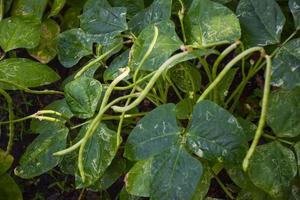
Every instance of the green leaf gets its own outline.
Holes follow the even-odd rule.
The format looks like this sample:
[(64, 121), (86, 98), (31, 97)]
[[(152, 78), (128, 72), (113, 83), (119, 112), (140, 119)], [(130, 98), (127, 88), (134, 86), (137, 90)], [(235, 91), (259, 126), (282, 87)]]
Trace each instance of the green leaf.
[(6, 18), (0, 22), (0, 45), (5, 52), (15, 49), (20, 48), (26, 48), (30, 49), (35, 47), (39, 44), (41, 32), (41, 25), (40, 21), (36, 18), (31, 17), (16, 16), (12, 17)]
[(0, 176), (0, 192), (1, 196), (0, 199), (3, 200), (23, 200), (22, 193), (19, 187), (15, 182), (13, 178), (12, 178), (7, 174), (5, 174)]
[(66, 10), (62, 19), (61, 25), (61, 29), (64, 30), (72, 29), (77, 28), (79, 27), (80, 23), (80, 19), (77, 17), (81, 14), (82, 8), (80, 7), (70, 7), (70, 8)]
[(40, 175), (50, 170), (60, 163), (62, 157), (53, 156), (52, 154), (60, 150), (63, 150), (66, 146), (66, 141), (68, 133), (68, 128), (62, 128), (64, 129), (53, 130), (46, 133), (40, 134), (27, 148), (25, 153), (23, 154), (19, 163), (20, 164), (15, 170), (15, 174), (20, 177), (25, 179), (29, 179)]
[(60, 32), (60, 27), (54, 20), (48, 19), (42, 23), (42, 32), (40, 41), (39, 45), (35, 48), (34, 49), (30, 49), (29, 52), (34, 58), (38, 60), (42, 63), (47, 63), (49, 62), (56, 56), (57, 52), (57, 47), (56, 49), (57, 43), (57, 36), (58, 36)]
[(82, 29), (88, 33), (93, 34), (119, 33), (123, 31), (127, 30), (126, 13), (126, 8), (122, 7), (116, 7), (104, 6), (97, 4), (96, 4), (88, 9), (86, 9), (80, 17), (80, 24)]
[(200, 182), (199, 182), (195, 192), (194, 192), (192, 200), (202, 200), (206, 197), (210, 187), (211, 181), (211, 180), (213, 177), (213, 176), (207, 168), (204, 168), (202, 177)]
[(276, 199), (285, 199), (288, 195), (292, 180), (296, 176), (297, 172), (297, 168), (296, 161), (294, 154), (291, 150), (283, 146), (277, 142), (274, 142), (258, 146), (250, 162), (248, 173), (251, 180), (257, 187), (265, 191), (271, 196)]
[[(0, 62), (0, 80), (12, 82), (21, 86), (30, 88), (42, 86), (47, 85), (56, 81), (60, 79), (59, 75), (56, 72), (46, 65), (24, 58), (9, 58)], [(11, 90), (17, 89), (16, 87), (6, 84), (0, 82), (0, 88)], [(24, 78), (24, 74), (26, 74), (26, 78)]]
[(294, 147), (296, 154), (297, 159), (298, 171), (300, 175), (300, 141), (298, 142), (294, 145)]
[(187, 97), (188, 98), (185, 98), (178, 103), (176, 105), (176, 117), (179, 119), (188, 119), (193, 110), (193, 106), (195, 102), (191, 98)]
[(150, 195), (151, 172), (153, 158), (149, 158), (151, 159), (138, 161), (130, 170), (126, 175), (125, 182), (126, 186), (126, 190), (131, 194), (136, 196), (149, 197)]
[(229, 92), (230, 87), (238, 70), (238, 68), (234, 68), (234, 69), (229, 70), (227, 74), (220, 82), (216, 87), (217, 93), (217, 99), (221, 101), (223, 103)]
[(272, 85), (290, 90), (294, 88), (296, 86), (300, 86), (300, 38), (296, 39), (294, 39), (290, 41), (282, 47), (281, 48), (274, 59), (273, 58), (272, 75)]
[(299, 135), (300, 125), (300, 104), (299, 100), (300, 96), (300, 87), (296, 87), (293, 91), (288, 91), (280, 90), (275, 92), (270, 95), (269, 105), (269, 109), (267, 117), (267, 122), (274, 132), (278, 137), (295, 137)]
[(247, 141), (251, 141), (254, 137), (257, 127), (255, 124), (243, 118), (239, 117), (237, 118), (238, 122), (243, 129), (245, 136), (246, 134)]
[(171, 16), (172, 0), (154, 0), (154, 1), (150, 6), (143, 10), (139, 12), (130, 20), (128, 24), (129, 28), (134, 34), (138, 34), (145, 28), (149, 25), (160, 21), (169, 20)]
[(300, 0), (289, 0), (288, 5), (289, 3), (289, 7), (293, 15), (294, 19), (295, 26), (297, 30), (300, 29)]
[(285, 17), (276, 1), (272, 0), (263, 0), (265, 1), (257, 0), (241, 0), (237, 8), (237, 14), (239, 18), (241, 24), (243, 37), (242, 38), (245, 44), (249, 46), (264, 46), (279, 43), (280, 41), (282, 30), (285, 23)]
[(89, 34), (85, 33), (82, 29), (77, 28), (75, 29), (68, 30), (58, 35), (58, 56), (59, 60), (63, 66), (69, 68), (78, 63), (78, 62), (81, 58), (85, 56), (90, 55), (93, 53), (92, 44), (91, 38), (90, 38)]
[(151, 181), (151, 186), (150, 199), (168, 200), (171, 199), (191, 199), (203, 174), (203, 168), (201, 162), (191, 156), (183, 147), (175, 146), (168, 151), (154, 158), (152, 166), (152, 170), (153, 178)]
[(12, 14), (16, 16), (33, 16), (38, 18), (41, 19), (46, 8), (48, 1), (49, 0), (16, 0), (18, 1), (13, 1), (15, 2), (12, 10)]
[(54, 0), (53, 5), (52, 4), (51, 10), (48, 17), (52, 17), (58, 15), (65, 5), (66, 4), (66, 0)]
[(94, 7), (111, 7), (107, 0), (87, 0), (85, 4), (84, 5), (83, 12), (87, 12), (86, 11), (93, 8)]
[(134, 70), (139, 66), (153, 39), (154, 35), (154, 27), (156, 26), (159, 32), (158, 37), (153, 49), (148, 57), (145, 61), (141, 68), (142, 70), (153, 71), (158, 69), (169, 57), (173, 53), (181, 47), (182, 43), (176, 34), (175, 29), (174, 23), (171, 21), (163, 21), (153, 25), (149, 26), (142, 31), (132, 47), (131, 52), (132, 57), (129, 63), (129, 67)]
[(139, 121), (137, 125), (130, 134), (126, 143), (124, 156), (131, 160), (141, 160), (146, 159), (152, 156), (160, 153), (168, 149), (178, 141), (180, 134), (180, 130), (178, 126), (177, 127), (175, 106), (174, 104), (167, 104), (158, 107), (146, 115)]
[(212, 102), (208, 101), (202, 101), (195, 105), (192, 117), (192, 121), (190, 129), (188, 130), (187, 139), (188, 146), (197, 156), (205, 158), (211, 161), (216, 161), (228, 163), (236, 163), (242, 160), (244, 156), (247, 149), (247, 141), (242, 129), (233, 115), (232, 115), (227, 111), (216, 104)]
[(114, 7), (126, 7), (128, 12), (127, 14), (128, 18), (132, 18), (135, 14), (144, 9), (144, 1), (128, 0), (110, 0), (111, 5)]
[(14, 158), (10, 154), (6, 154), (6, 152), (1, 149), (0, 150), (0, 176), (6, 172), (11, 166), (13, 162)]
[(85, 77), (81, 77), (70, 82), (65, 86), (65, 97), (70, 109), (74, 114), (80, 118), (89, 118), (93, 116), (97, 107), (97, 106), (102, 94), (102, 87), (101, 83), (97, 80), (92, 78)]
[[(108, 129), (106, 125), (102, 123), (97, 128), (91, 137), (86, 144), (83, 154), (83, 165), (85, 173), (85, 177), (86, 179), (84, 183), (82, 183), (82, 179), (78, 176), (76, 176), (77, 188), (85, 187), (90, 186), (96, 182), (100, 178), (111, 163), (116, 154), (118, 149), (117, 142), (117, 135), (115, 131)], [(84, 126), (80, 131), (79, 135), (83, 135), (87, 130), (88, 126)]]
[(140, 200), (143, 199), (137, 196), (132, 195), (127, 192), (125, 187), (124, 186), (119, 194), (119, 199), (122, 200)]
[(228, 8), (218, 3), (213, 2), (209, 0), (194, 0), (188, 11), (186, 16), (184, 20), (184, 27), (185, 25), (187, 39), (189, 44), (193, 44), (201, 47), (205, 47), (223, 43), (230, 43), (235, 41), (240, 38), (241, 32), (239, 22), (237, 18), (233, 12)]

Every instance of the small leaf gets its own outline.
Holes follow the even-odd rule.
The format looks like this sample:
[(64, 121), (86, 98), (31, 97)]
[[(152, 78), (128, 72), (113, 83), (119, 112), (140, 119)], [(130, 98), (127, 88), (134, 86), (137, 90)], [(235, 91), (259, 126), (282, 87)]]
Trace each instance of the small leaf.
[(84, 5), (83, 12), (87, 12), (86, 11), (93, 8), (94, 7), (111, 7), (107, 0), (87, 0), (85, 4)]
[(173, 53), (181, 47), (182, 43), (176, 34), (175, 29), (174, 23), (171, 21), (163, 21), (153, 25), (149, 26), (142, 31), (132, 47), (131, 52), (132, 58), (129, 63), (129, 67), (134, 70), (139, 66), (153, 39), (154, 35), (154, 26), (158, 27), (158, 37), (153, 49), (148, 57), (145, 61), (141, 68), (142, 70), (151, 71), (157, 70), (169, 57)]
[(152, 166), (152, 170), (153, 178), (151, 181), (151, 190), (150, 195), (151, 199), (169, 200), (172, 199), (192, 199), (193, 194), (196, 190), (197, 185), (201, 178), (203, 173), (203, 168), (201, 162), (194, 158), (182, 147), (174, 147), (168, 151), (154, 158)]
[(13, 178), (12, 178), (7, 174), (5, 174), (0, 176), (0, 192), (1, 196), (0, 199), (5, 200), (23, 200), (22, 193), (19, 187), (15, 182)]
[(13, 17), (6, 18), (0, 22), (0, 45), (5, 52), (15, 49), (20, 48), (26, 48), (30, 49), (35, 47), (39, 44), (41, 31), (41, 25), (40, 21), (36, 18), (32, 17), (15, 16)]
[(1, 149), (0, 150), (0, 176), (6, 172), (11, 166), (13, 162), (14, 158), (10, 154), (6, 154), (6, 152)]
[(56, 166), (61, 161), (61, 157), (53, 156), (52, 154), (60, 150), (63, 150), (66, 146), (66, 141), (68, 133), (68, 128), (57, 130), (53, 130), (46, 133), (41, 134), (27, 147), (26, 151), (22, 156), (20, 161), (20, 165), (15, 169), (15, 174), (20, 177), (25, 179), (29, 179), (40, 175), (50, 170)]
[(31, 55), (42, 63), (47, 63), (53, 59), (56, 56), (57, 52), (57, 48), (56, 50), (57, 43), (56, 39), (58, 35), (60, 32), (60, 27), (54, 20), (48, 19), (42, 23), (42, 32), (40, 41), (39, 45), (35, 48), (34, 49), (30, 49), (29, 52)]
[(134, 34), (138, 34), (145, 28), (149, 25), (153, 24), (160, 21), (169, 20), (171, 16), (172, 0), (154, 0), (152, 4), (150, 6), (143, 10), (139, 12), (130, 20), (128, 24), (129, 28)]
[(81, 77), (70, 82), (65, 86), (65, 97), (70, 109), (74, 114), (80, 118), (89, 118), (93, 116), (97, 107), (97, 106), (102, 94), (102, 87), (101, 83), (97, 80), (92, 78), (85, 77)]
[(300, 96), (300, 87), (296, 87), (293, 91), (286, 91), (282, 90), (275, 92), (270, 95), (269, 108), (267, 118), (267, 122), (274, 132), (278, 137), (295, 137), (299, 135), (300, 125), (300, 104), (299, 100)]
[(298, 38), (290, 41), (282, 47), (281, 48), (274, 59), (273, 58), (272, 75), (272, 85), (290, 90), (297, 86), (300, 86), (300, 38)]
[(289, 149), (283, 146), (277, 142), (273, 142), (267, 144), (258, 146), (250, 162), (248, 173), (251, 180), (257, 187), (263, 190), (276, 199), (285, 199), (288, 195), (292, 180), (293, 180), (297, 173), (297, 169), (296, 160), (293, 152)]
[(233, 12), (228, 8), (218, 3), (213, 2), (209, 0), (194, 0), (188, 11), (186, 16), (184, 20), (184, 24), (186, 29), (188, 43), (197, 45), (201, 47), (211, 46), (216, 44), (225, 43), (229, 43), (234, 42), (240, 38), (241, 32), (239, 23), (237, 18)]
[(189, 147), (197, 156), (202, 157), (215, 162), (216, 161), (228, 163), (236, 163), (242, 160), (247, 149), (247, 141), (242, 129), (235, 118), (228, 112), (214, 103), (209, 101), (202, 101), (194, 106), (194, 111), (192, 115), (192, 121), (190, 129), (188, 130), (187, 141)]
[(294, 19), (295, 26), (297, 30), (300, 29), (300, 0), (289, 0), (288, 5), (289, 3), (289, 7), (293, 15)]
[(128, 18), (132, 18), (135, 14), (144, 9), (144, 1), (128, 0), (110, 0), (111, 5), (114, 7), (126, 7), (128, 12), (127, 14)]
[(66, 3), (66, 0), (54, 0), (53, 4), (51, 8), (51, 10), (49, 14), (49, 17), (52, 17), (58, 15), (61, 10), (62, 10)]
[[(111, 163), (116, 154), (118, 149), (117, 142), (117, 135), (115, 131), (108, 129), (105, 124), (100, 124), (86, 144), (83, 155), (83, 161), (86, 181), (82, 184), (82, 179), (78, 176), (76, 176), (76, 187), (78, 188), (91, 186), (93, 184), (102, 176), (108, 167)], [(79, 135), (82, 135), (86, 133), (88, 126), (84, 126), (80, 131)]]
[(12, 14), (16, 16), (33, 16), (38, 18), (41, 19), (46, 8), (48, 1), (49, 0), (16, 0), (18, 1), (14, 1), (14, 5), (12, 10)]
[[(56, 81), (60, 79), (59, 75), (48, 66), (25, 58), (9, 58), (0, 62), (0, 80), (12, 82), (21, 86), (30, 88), (42, 86), (47, 85)], [(13, 90), (18, 89), (12, 85), (1, 83), (0, 81), (0, 88), (9, 90)], [(26, 78), (24, 78), (24, 74), (26, 74)]]
[(178, 141), (180, 133), (179, 127), (177, 126), (176, 117), (175, 104), (167, 104), (158, 107), (149, 113), (139, 121), (137, 125), (130, 134), (127, 141), (125, 148), (125, 157), (131, 160), (141, 160), (146, 159), (152, 156), (160, 153), (168, 149)]
[(188, 119), (193, 110), (193, 106), (195, 102), (194, 103), (193, 99), (186, 97), (188, 98), (185, 98), (178, 103), (176, 105), (176, 117), (179, 119)]
[(237, 14), (239, 18), (241, 24), (242, 30), (242, 38), (245, 44), (252, 46), (263, 46), (280, 43), (280, 41), (282, 30), (285, 23), (285, 17), (275, 0), (263, 0), (265, 1), (257, 0), (240, 0), (237, 9)]

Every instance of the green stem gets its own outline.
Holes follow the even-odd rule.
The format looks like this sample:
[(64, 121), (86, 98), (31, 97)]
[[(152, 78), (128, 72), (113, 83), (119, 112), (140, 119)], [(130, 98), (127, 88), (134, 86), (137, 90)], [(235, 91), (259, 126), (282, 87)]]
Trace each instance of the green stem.
[(292, 146), (296, 143), (292, 142), (282, 139), (278, 138), (274, 136), (264, 133), (262, 136), (266, 138), (279, 141), (279, 142), (287, 144)]
[(184, 19), (185, 11), (184, 2), (183, 4), (182, 0), (178, 0), (181, 6), (181, 10), (178, 11), (178, 15), (179, 19), (182, 32), (182, 34), (184, 43), (185, 45), (187, 41), (186, 36), (184, 25), (184, 21), (183, 23)]
[(257, 145), (261, 136), (263, 133), (263, 129), (265, 125), (266, 117), (267, 113), (269, 96), (270, 92), (270, 86), (271, 78), (272, 64), (271, 57), (267, 55), (265, 56), (267, 64), (266, 67), (265, 79), (264, 92), (262, 103), (262, 109), (260, 118), (258, 126), (256, 131), (255, 136), (249, 150), (248, 151), (243, 161), (243, 170), (246, 171), (248, 170), (250, 160), (255, 151)]
[(233, 200), (234, 198), (234, 197), (231, 193), (219, 178), (213, 171), (213, 173), (214, 177), (222, 189), (226, 194), (229, 198)]
[(0, 0), (0, 23), (2, 21), (4, 14), (4, 1), (2, 0)]
[(114, 90), (127, 90), (132, 88), (146, 80), (150, 78), (155, 72), (151, 72), (151, 73), (138, 80), (134, 83), (132, 83), (126, 86), (120, 87), (115, 87)]

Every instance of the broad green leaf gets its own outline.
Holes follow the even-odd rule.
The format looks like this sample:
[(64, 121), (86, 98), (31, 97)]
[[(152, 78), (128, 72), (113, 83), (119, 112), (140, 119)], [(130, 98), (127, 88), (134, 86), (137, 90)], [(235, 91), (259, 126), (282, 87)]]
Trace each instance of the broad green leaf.
[(41, 25), (40, 21), (36, 18), (32, 17), (16, 16), (12, 17), (6, 18), (0, 22), (0, 45), (5, 52), (18, 48), (26, 48), (30, 49), (35, 47), (39, 44), (41, 32)]
[(193, 110), (193, 106), (195, 102), (191, 98), (187, 97), (188, 98), (185, 98), (178, 103), (176, 105), (176, 117), (179, 119), (188, 119)]
[(48, 1), (49, 0), (16, 0), (15, 2), (14, 0), (14, 5), (12, 10), (12, 14), (16, 16), (32, 16), (37, 17), (40, 19), (41, 19), (46, 8)]
[(71, 29), (78, 28), (80, 24), (80, 19), (77, 17), (81, 14), (81, 10), (82, 11), (80, 7), (70, 7), (70, 8), (66, 10), (62, 19), (61, 25), (61, 29), (63, 30), (67, 30)]
[(188, 131), (187, 140), (188, 146), (197, 156), (205, 158), (211, 161), (216, 161), (228, 163), (236, 163), (242, 160), (247, 149), (247, 141), (242, 128), (238, 123), (235, 117), (228, 112), (224, 109), (220, 107), (216, 104), (212, 102), (204, 100), (206, 101), (202, 101), (195, 106), (192, 116), (192, 121), (190, 129)]
[(192, 200), (202, 200), (206, 197), (209, 190), (211, 184), (211, 180), (213, 177), (213, 176), (207, 168), (204, 168), (202, 177), (200, 182), (199, 182), (195, 192), (194, 192)]
[(119, 200), (140, 200), (143, 199), (137, 196), (132, 195), (127, 192), (125, 187), (124, 186), (119, 194)]
[(237, 14), (239, 18), (241, 24), (242, 30), (242, 41), (249, 46), (264, 46), (278, 43), (280, 42), (282, 30), (285, 23), (285, 18), (278, 4), (273, 0), (241, 0), (237, 8)]
[(128, 65), (129, 57), (129, 49), (128, 49), (114, 59), (109, 66), (104, 72), (103, 77), (105, 81), (112, 80), (114, 80), (120, 73), (120, 69), (126, 67)]
[(124, 156), (131, 160), (141, 160), (149, 158), (154, 155), (158, 154), (168, 149), (173, 145), (178, 142), (180, 134), (180, 130), (178, 126), (177, 127), (175, 105), (173, 104), (167, 104), (158, 107), (149, 113), (139, 121), (135, 128), (131, 132), (126, 143)]
[(66, 4), (66, 0), (54, 0), (52, 5), (50, 13), (49, 12), (49, 17), (52, 17), (58, 15), (65, 5)]
[[(89, 186), (93, 184), (103, 175), (105, 171), (111, 163), (114, 158), (116, 154), (118, 149), (117, 143), (117, 133), (114, 131), (109, 129), (106, 125), (102, 123), (97, 128), (91, 137), (86, 144), (83, 154), (83, 166), (86, 180), (83, 184), (80, 176), (75, 178), (78, 179), (77, 188), (85, 187)], [(84, 135), (87, 130), (88, 126), (84, 126), (81, 130), (82, 133), (79, 133), (79, 135)]]
[(294, 148), (296, 153), (297, 161), (298, 169), (299, 175), (300, 173), (300, 142), (297, 142), (294, 146)]
[(110, 0), (111, 5), (114, 7), (126, 7), (127, 9), (128, 14), (128, 18), (131, 18), (137, 13), (143, 9), (144, 9), (144, 1), (140, 0), (141, 1), (133, 0)]
[(288, 195), (292, 180), (296, 176), (297, 172), (297, 168), (296, 161), (294, 154), (291, 150), (283, 146), (277, 142), (268, 143), (268, 144), (257, 146), (255, 153), (250, 161), (248, 172), (250, 178), (253, 183), (259, 188), (266, 192), (272, 197), (276, 199), (285, 199)]
[(0, 176), (0, 195), (1, 193), (0, 199), (3, 200), (23, 200), (22, 193), (19, 187), (15, 182), (14, 179), (7, 174), (5, 174)]
[(151, 181), (150, 199), (156, 200), (157, 199), (161, 200), (178, 199), (191, 199), (203, 174), (203, 168), (201, 162), (194, 158), (186, 151), (184, 147), (175, 146), (169, 150), (162, 154), (154, 158), (152, 166), (152, 170), (153, 178)]
[[(48, 132), (56, 128), (61, 128), (65, 125), (61, 123), (50, 122), (48, 121), (42, 121), (37, 119), (33, 119), (31, 122), (30, 127), (31, 131), (35, 133), (39, 133), (42, 134), (46, 132)], [(53, 110), (58, 112), (62, 114), (66, 117), (70, 119), (72, 116), (73, 118), (73, 114), (69, 108), (68, 104), (67, 104), (65, 99), (60, 99), (62, 100), (58, 100), (54, 101), (42, 109), (45, 110)], [(56, 116), (56, 115), (51, 116), (52, 115), (47, 115), (55, 118), (57, 118), (63, 122), (67, 122), (66, 121), (64, 118)]]
[(269, 105), (269, 109), (267, 117), (267, 122), (277, 136), (282, 137), (295, 137), (299, 135), (300, 125), (300, 100), (299, 102), (300, 94), (300, 87), (296, 87), (293, 91), (286, 91), (282, 90), (274, 92), (270, 96)]
[(292, 89), (296, 86), (300, 86), (300, 38), (296, 39), (294, 39), (290, 41), (281, 48), (274, 59), (273, 58), (272, 75), (272, 85), (290, 90)]
[(134, 34), (138, 34), (145, 28), (149, 25), (160, 21), (169, 20), (171, 16), (172, 0), (154, 0), (154, 1), (150, 6), (139, 12), (130, 20), (128, 24), (129, 28)]
[(80, 24), (82, 29), (88, 33), (93, 34), (119, 33), (123, 31), (127, 30), (126, 13), (126, 8), (122, 7), (113, 7), (107, 6), (105, 7), (101, 5), (95, 4), (95, 5), (84, 11), (82, 15), (80, 17)]
[(35, 48), (34, 49), (30, 49), (29, 52), (34, 58), (38, 60), (42, 63), (47, 63), (49, 62), (56, 56), (57, 52), (57, 47), (56, 49), (57, 43), (57, 37), (60, 32), (60, 27), (54, 20), (48, 19), (42, 23), (42, 28), (41, 37), (39, 45)]
[(151, 159), (138, 161), (130, 170), (126, 175), (125, 182), (126, 186), (126, 190), (131, 194), (136, 196), (149, 197), (150, 195), (151, 172), (153, 158), (149, 158)]
[(202, 47), (211, 46), (216, 44), (229, 43), (233, 42), (239, 39), (241, 34), (240, 26), (237, 18), (233, 12), (228, 8), (219, 3), (213, 2), (209, 0), (194, 0), (188, 11), (186, 16), (184, 20), (184, 26), (185, 26), (188, 43)]
[(295, 26), (297, 30), (300, 29), (300, 0), (289, 0), (289, 7), (293, 15), (294, 19)]
[(74, 29), (68, 30), (62, 33), (58, 36), (58, 56), (59, 60), (63, 66), (69, 68), (71, 67), (78, 63), (78, 62), (81, 58), (85, 56), (93, 54), (92, 43), (90, 36), (81, 29), (77, 28), (78, 29)]
[(13, 162), (14, 158), (10, 154), (6, 154), (6, 152), (1, 149), (0, 150), (0, 176), (6, 172), (11, 166)]
[(65, 86), (65, 97), (70, 109), (74, 114), (75, 115), (81, 118), (89, 118), (93, 116), (97, 107), (97, 106), (102, 94), (102, 87), (101, 83), (97, 80), (92, 78), (85, 77), (81, 77), (70, 82)]
[[(9, 58), (0, 62), (0, 80), (12, 82), (20, 86), (29, 88), (42, 86), (47, 85), (56, 81), (60, 79), (59, 75), (56, 72), (46, 65), (37, 62), (24, 58)], [(11, 90), (18, 89), (11, 85), (2, 83), (0, 81), (0, 88)], [(26, 78), (23, 76), (26, 75)]]
[(85, 4), (84, 5), (83, 12), (87, 12), (86, 11), (93, 8), (94, 7), (111, 7), (107, 0), (87, 0)]
[(237, 118), (238, 122), (243, 129), (245, 136), (246, 134), (247, 141), (251, 141), (254, 137), (257, 127), (255, 124), (243, 118), (239, 117)]
[(164, 21), (154, 24), (156, 25), (151, 25), (144, 29), (139, 36), (132, 47), (131, 52), (132, 57), (129, 63), (129, 67), (134, 70), (139, 66), (153, 39), (154, 35), (154, 26), (158, 27), (159, 34), (158, 32), (158, 37), (153, 49), (148, 57), (145, 61), (141, 68), (143, 70), (149, 71), (153, 71), (159, 68), (169, 57), (173, 53), (181, 47), (182, 43), (176, 34), (175, 29), (174, 23), (171, 21)]
[(20, 177), (25, 179), (29, 179), (40, 175), (50, 170), (60, 163), (62, 157), (53, 156), (53, 153), (58, 152), (56, 151), (63, 150), (66, 146), (66, 141), (68, 133), (68, 128), (62, 128), (64, 129), (53, 130), (46, 133), (41, 134), (27, 147), (26, 151), (22, 156), (19, 163), (20, 164), (15, 170), (15, 174)]

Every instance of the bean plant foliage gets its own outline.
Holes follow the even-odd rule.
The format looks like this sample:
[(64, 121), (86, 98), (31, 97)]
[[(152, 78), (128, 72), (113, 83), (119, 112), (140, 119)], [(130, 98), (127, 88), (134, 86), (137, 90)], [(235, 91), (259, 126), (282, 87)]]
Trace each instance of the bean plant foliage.
[[(300, 42), (298, 31), (300, 27), (300, 0), (95, 0), (0, 0), (0, 45), (1, 49), (0, 72), (0, 92), (5, 114), (0, 123), (4, 135), (0, 151), (0, 199), (12, 200), (23, 199), (24, 189), (22, 185), (43, 175), (57, 173), (61, 176), (70, 178), (73, 189), (81, 191), (80, 199), (88, 190), (104, 195), (102, 199), (141, 199), (146, 198), (163, 200), (178, 199), (184, 200), (213, 199), (212, 187), (217, 184), (225, 192), (220, 198), (247, 200), (295, 200), (300, 198)], [(16, 94), (29, 95), (33, 98), (44, 97), (54, 100), (42, 108), (35, 104), (36, 113), (28, 109), (21, 117), (16, 107), (22, 100), (13, 98)], [(32, 139), (20, 157), (15, 155), (14, 141), (30, 136), (21, 136), (19, 124), (26, 122)], [(106, 193), (112, 188), (116, 188), (113, 193)], [(220, 174), (226, 174), (228, 178), (221, 178)]]

